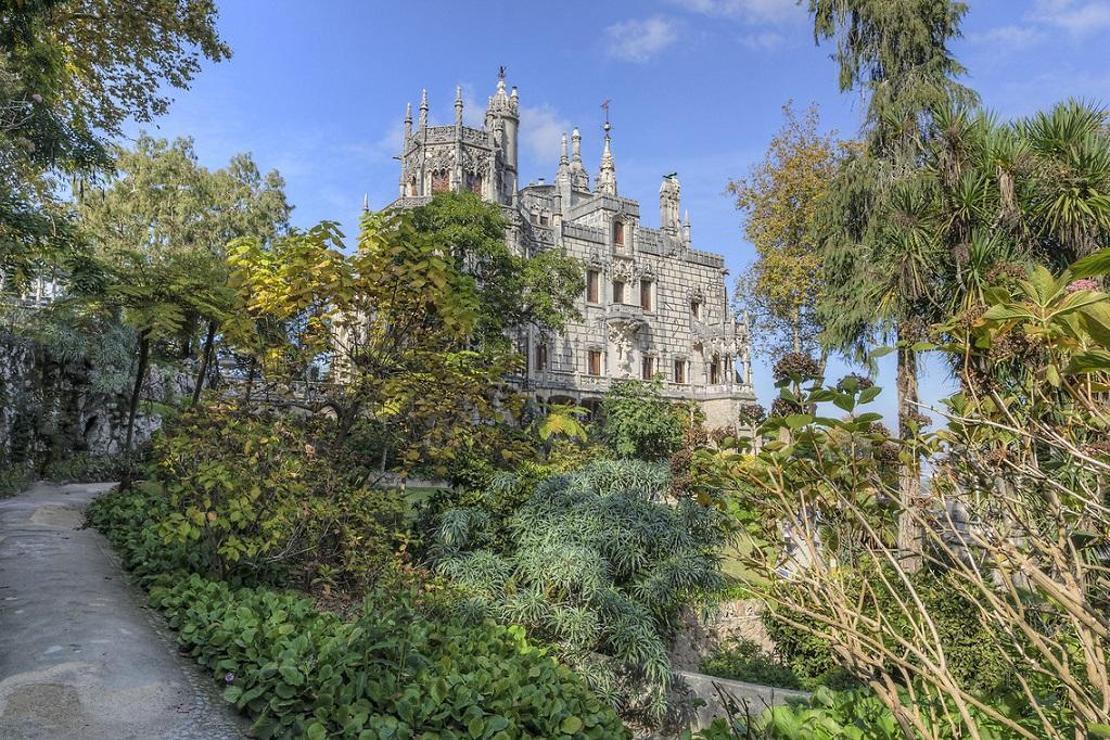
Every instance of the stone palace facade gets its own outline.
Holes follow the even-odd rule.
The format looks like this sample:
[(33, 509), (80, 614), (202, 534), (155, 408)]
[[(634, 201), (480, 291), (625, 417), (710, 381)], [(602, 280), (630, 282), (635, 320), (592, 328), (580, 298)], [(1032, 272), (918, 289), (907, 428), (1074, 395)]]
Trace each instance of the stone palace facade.
[(424, 90), (415, 126), (410, 107), (406, 110), (399, 197), (389, 207), (411, 208), (428, 202), (438, 192), (468, 190), (501, 207), (508, 224), (506, 238), (513, 251), (526, 256), (557, 248), (584, 262), (586, 276), (579, 307), (582, 318), (555, 336), (523, 326), (516, 339), (528, 363), (519, 385), (540, 401), (595, 406), (616, 379), (661, 379), (665, 397), (697, 401), (705, 411), (708, 428), (736, 427), (740, 404), (755, 400), (752, 384), (748, 329), (729, 309), (723, 256), (693, 249), (689, 215), (680, 219), (680, 186), (676, 173), (663, 177), (659, 192), (659, 227), (642, 225), (639, 201), (619, 195), (608, 120), (605, 124), (601, 163), (593, 183), (581, 156), (581, 137), (576, 127), (571, 134), (569, 152), (565, 133), (553, 184), (540, 180), (521, 187), (518, 180), (519, 100), (516, 87), (507, 93), (503, 72), (489, 101), (482, 129), (464, 126), (461, 90), (456, 93), (454, 124), (430, 126), (427, 94)]

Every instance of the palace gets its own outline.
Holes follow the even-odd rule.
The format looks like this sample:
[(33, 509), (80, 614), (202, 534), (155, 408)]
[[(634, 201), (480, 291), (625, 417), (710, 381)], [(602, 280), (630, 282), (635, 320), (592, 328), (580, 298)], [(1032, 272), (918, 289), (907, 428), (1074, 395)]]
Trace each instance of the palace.
[(570, 134), (570, 148), (565, 134), (553, 184), (540, 181), (520, 187), (518, 180), (519, 98), (516, 87), (507, 92), (503, 71), (480, 129), (463, 125), (462, 89), (456, 92), (454, 125), (429, 126), (427, 91), (423, 92), (415, 126), (410, 105), (406, 111), (399, 198), (388, 207), (410, 208), (427, 203), (436, 192), (469, 190), (502, 207), (507, 224), (506, 240), (516, 253), (526, 256), (557, 248), (584, 262), (586, 276), (579, 308), (583, 320), (569, 324), (560, 336), (545, 334), (532, 327), (520, 327), (516, 340), (528, 363), (519, 384), (541, 402), (574, 403), (595, 406), (615, 379), (662, 379), (664, 396), (697, 401), (703, 407), (709, 428), (736, 427), (740, 404), (754, 400), (747, 326), (733, 315), (728, 302), (723, 256), (693, 249), (689, 215), (680, 219), (680, 184), (676, 173), (664, 176), (659, 191), (659, 227), (651, 229), (641, 223), (639, 201), (619, 195), (609, 124), (606, 119), (601, 163), (593, 183), (581, 156), (581, 135), (576, 127)]

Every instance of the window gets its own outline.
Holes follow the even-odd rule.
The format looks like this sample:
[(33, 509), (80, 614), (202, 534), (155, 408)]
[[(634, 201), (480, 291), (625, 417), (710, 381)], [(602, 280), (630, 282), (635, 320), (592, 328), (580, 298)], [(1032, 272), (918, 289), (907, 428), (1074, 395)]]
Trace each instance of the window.
[(623, 304), (625, 299), (624, 295), (625, 283), (622, 281), (613, 281), (612, 287), (613, 303), (619, 304)]
[(613, 241), (615, 246), (624, 246), (625, 242), (624, 231), (624, 225), (622, 221), (618, 220), (614, 222), (613, 231)]
[(600, 376), (602, 373), (602, 352), (598, 350), (588, 350), (588, 374), (595, 376)]
[(651, 280), (643, 279), (640, 282), (640, 304), (642, 309), (646, 311), (652, 311), (654, 306), (653, 295), (653, 283)]
[(651, 356), (644, 356), (642, 359), (642, 380), (652, 380), (655, 376), (655, 357)]
[(700, 300), (694, 299), (691, 303), (691, 313), (693, 318), (699, 321), (702, 317), (702, 305)]
[(596, 304), (600, 302), (600, 273), (595, 270), (587, 270), (587, 294), (586, 298), (587, 302)]
[(684, 359), (674, 360), (674, 382), (680, 384), (687, 384), (687, 375), (686, 371), (687, 367), (687, 361)]
[(720, 360), (719, 356), (714, 356), (709, 367), (709, 384), (716, 384), (720, 382)]
[(547, 348), (545, 344), (538, 344), (536, 347), (536, 352), (535, 367), (537, 371), (545, 371), (547, 368)]

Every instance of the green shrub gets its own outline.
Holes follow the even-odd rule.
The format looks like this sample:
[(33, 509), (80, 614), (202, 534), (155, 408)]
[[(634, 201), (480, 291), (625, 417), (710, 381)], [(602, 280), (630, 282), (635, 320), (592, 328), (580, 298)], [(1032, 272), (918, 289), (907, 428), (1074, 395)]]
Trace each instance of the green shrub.
[[(775, 646), (775, 655), (798, 681), (800, 687), (809, 690), (822, 686), (840, 690), (852, 689), (859, 685), (859, 681), (846, 669), (827, 641), (802, 629), (775, 618), (770, 611), (764, 611), (763, 622)], [(805, 623), (805, 618), (798, 616), (798, 621)]]
[[(983, 624), (977, 606), (961, 595), (961, 584), (951, 576), (926, 569), (912, 575), (914, 589), (931, 618), (944, 648), (947, 665), (961, 684), (980, 694), (990, 694), (1014, 690), (1011, 662), (1004, 656), (1005, 643), (998, 634)], [(764, 622), (775, 645), (775, 652), (801, 680), (804, 688), (822, 685), (837, 689), (849, 689), (858, 684), (843, 667), (826, 640), (774, 618), (773, 612), (764, 612)], [(906, 639), (913, 641), (914, 634), (893, 594), (888, 590), (866, 589), (866, 573), (845, 583), (847, 588), (865, 589), (877, 600), (868, 607), (868, 612), (880, 616)], [(898, 595), (904, 602), (911, 597), (903, 587)], [(794, 614), (791, 618), (804, 624), (806, 616)], [(891, 576), (890, 583), (900, 583)]]
[(8, 467), (0, 468), (0, 498), (14, 496), (30, 486), (35, 480), (34, 472), (29, 466), (16, 464)]
[(143, 480), (126, 489), (117, 489), (97, 497), (86, 510), (87, 522), (106, 537), (120, 556), (125, 567), (134, 573), (144, 585), (164, 573), (179, 570), (206, 572), (210, 567), (205, 552), (184, 542), (166, 542), (159, 531), (159, 526), (171, 513), (170, 503), (158, 483)]
[(791, 669), (774, 656), (766, 652), (755, 642), (743, 639), (737, 639), (727, 644), (705, 659), (700, 666), (702, 673), (718, 677), (790, 689), (800, 689), (803, 685)]
[(327, 422), (251, 415), (214, 409), (189, 412), (154, 438), (152, 473), (169, 505), (154, 524), (166, 544), (187, 544), (201, 553), (195, 561), (205, 563), (209, 574), (237, 581), (266, 583), (306, 589), (315, 585), (347, 592), (359, 592), (396, 567), (396, 553), (407, 537), (405, 521), (407, 506), (401, 493), (364, 488), (356, 473), (321, 452), (330, 438)]
[(627, 460), (595, 462), (572, 474), (554, 476), (540, 483), (508, 522), (506, 540), (496, 518), (502, 513), (478, 505), (447, 510), (440, 518), (436, 570), (470, 593), (475, 612), (527, 627), (530, 636), (553, 646), (561, 658), (585, 676), (598, 694), (644, 724), (657, 722), (666, 709), (666, 692), (671, 676), (666, 639), (674, 628), (677, 609), (690, 598), (721, 586), (718, 551), (722, 540), (721, 515), (686, 498), (673, 504), (660, 501), (671, 483), (666, 465)]
[(678, 450), (682, 444), (688, 410), (661, 397), (659, 382), (647, 383), (633, 380), (616, 382), (603, 400), (601, 433), (606, 443), (618, 457), (654, 461), (664, 460)]
[(544, 738), (564, 737), (611, 738), (628, 736), (612, 709), (602, 705), (577, 676), (525, 642), (521, 628), (504, 628), (489, 623), (473, 626), (442, 616), (443, 608), (422, 604), (423, 598), (411, 592), (373, 592), (366, 601), (361, 615), (350, 622), (315, 610), (307, 599), (263, 589), (237, 589), (195, 576), (165, 576), (151, 591), (151, 602), (164, 614), (191, 655), (227, 685), (223, 696), (254, 718), (253, 732), (257, 737), (360, 738), (409, 737)]

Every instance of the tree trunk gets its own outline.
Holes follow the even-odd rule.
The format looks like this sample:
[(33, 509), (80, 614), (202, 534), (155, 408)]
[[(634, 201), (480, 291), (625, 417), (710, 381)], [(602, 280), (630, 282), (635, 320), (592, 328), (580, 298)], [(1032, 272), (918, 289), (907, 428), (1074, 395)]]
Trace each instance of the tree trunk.
[[(898, 520), (897, 544), (903, 567), (907, 572), (914, 572), (921, 567), (920, 549), (923, 535), (919, 521), (911, 512), (919, 502), (921, 484), (919, 461), (915, 452), (912, 461), (902, 463), (899, 474), (899, 503), (902, 510)], [(904, 336), (903, 331), (899, 326), (898, 337), (900, 345), (897, 350), (897, 387), (899, 426), (899, 436), (905, 443), (915, 435), (908, 421), (917, 411), (918, 394), (917, 355)]]
[(244, 405), (249, 407), (252, 397), (252, 393), (256, 370), (256, 358), (252, 355), (250, 359), (250, 363)]
[(209, 321), (198, 373), (192, 397), (191, 405), (196, 405), (199, 401), (213, 350), (214, 338), (217, 327), (215, 321)]
[(139, 335), (139, 353), (138, 366), (136, 372), (135, 382), (130, 399), (125, 447), (125, 451), (130, 451), (132, 446), (134, 427), (141, 390), (146, 375), (149, 357), (149, 330), (142, 330)]
[(795, 308), (791, 323), (793, 352), (797, 354), (801, 353), (800, 324), (800, 309)]

